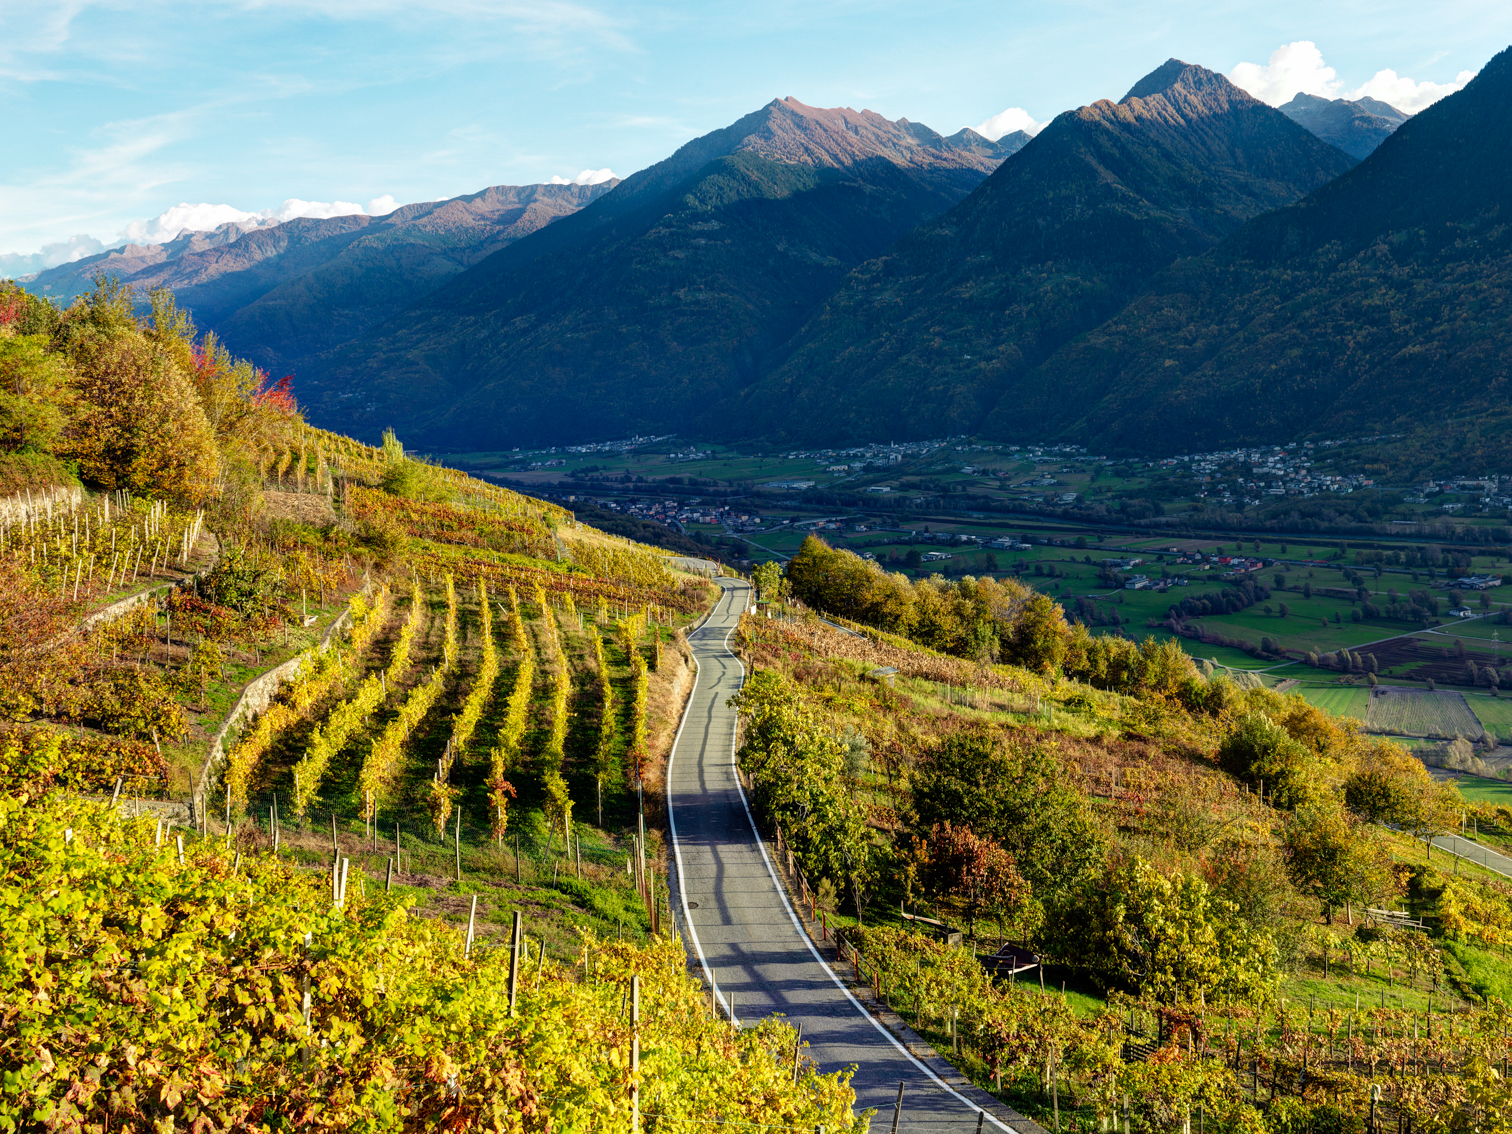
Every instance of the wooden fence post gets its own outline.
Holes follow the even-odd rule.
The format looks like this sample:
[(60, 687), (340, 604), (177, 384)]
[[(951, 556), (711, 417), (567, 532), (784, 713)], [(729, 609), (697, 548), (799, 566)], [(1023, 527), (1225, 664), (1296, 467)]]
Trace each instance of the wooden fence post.
[(508, 987), (509, 1011), (510, 1017), (515, 1017), (516, 1011), (518, 986), (520, 941), (522, 928), (521, 913), (517, 909), (513, 914), (512, 945)]
[(640, 1018), (640, 975), (634, 974), (631, 983), (631, 1019), (632, 1031), (631, 1054), (631, 1080), (630, 1085), (632, 1120), (632, 1134), (639, 1134), (640, 1125), (639, 1094), (640, 1042), (639, 1030)]

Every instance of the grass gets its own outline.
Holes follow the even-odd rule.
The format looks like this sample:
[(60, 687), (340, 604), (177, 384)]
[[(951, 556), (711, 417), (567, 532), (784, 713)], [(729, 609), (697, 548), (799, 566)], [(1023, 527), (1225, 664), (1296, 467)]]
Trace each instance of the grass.
[(1308, 702), (1318, 708), (1338, 716), (1345, 716), (1363, 720), (1366, 715), (1369, 700), (1367, 688), (1352, 686), (1310, 686), (1305, 684), (1295, 690)]
[(1471, 802), (1512, 807), (1512, 783), (1492, 780), (1479, 777), (1466, 777), (1456, 780), (1461, 796)]
[(1486, 950), (1473, 945), (1444, 940), (1441, 944), (1446, 954), (1453, 957), (1461, 971), (1461, 982), (1482, 999), (1489, 1001), (1491, 997), (1499, 997), (1503, 1002), (1512, 1003), (1512, 976), (1504, 960)]
[(1493, 698), (1485, 696), (1468, 696), (1467, 702), (1488, 733), (1495, 736), (1502, 741), (1512, 740), (1512, 699)]

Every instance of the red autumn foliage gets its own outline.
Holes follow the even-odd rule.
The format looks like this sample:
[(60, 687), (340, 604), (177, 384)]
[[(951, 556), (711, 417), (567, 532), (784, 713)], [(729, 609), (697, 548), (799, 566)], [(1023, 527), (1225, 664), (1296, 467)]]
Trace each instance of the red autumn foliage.
[(257, 374), (259, 379), (259, 388), (253, 399), (257, 405), (283, 413), (292, 414), (297, 413), (297, 406), (292, 391), (293, 375), (286, 375), (271, 384), (265, 372), (258, 370)]

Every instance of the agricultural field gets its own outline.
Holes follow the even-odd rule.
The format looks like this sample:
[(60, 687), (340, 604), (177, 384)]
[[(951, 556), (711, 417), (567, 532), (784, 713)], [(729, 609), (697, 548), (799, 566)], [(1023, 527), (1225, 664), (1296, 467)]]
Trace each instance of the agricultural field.
[(1467, 697), (1468, 703), (1488, 734), (1494, 736), (1503, 743), (1512, 743), (1512, 695), (1493, 698), (1482, 695), (1472, 695)]
[(1368, 690), (1357, 686), (1339, 686), (1335, 685), (1321, 686), (1304, 683), (1297, 691), (1309, 703), (1337, 717), (1347, 717), (1364, 721), (1369, 707)]
[(1374, 732), (1444, 739), (1463, 737), (1474, 742), (1484, 739), (1485, 733), (1479, 720), (1471, 711), (1463, 696), (1456, 692), (1401, 689), (1397, 687), (1379, 686), (1371, 694), (1365, 719), (1367, 728)]

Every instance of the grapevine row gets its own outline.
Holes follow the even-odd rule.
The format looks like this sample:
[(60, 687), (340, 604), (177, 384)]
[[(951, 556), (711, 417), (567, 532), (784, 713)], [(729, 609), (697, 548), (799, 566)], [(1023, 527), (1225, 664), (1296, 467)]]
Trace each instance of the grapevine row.
[(616, 623), (622, 645), (628, 656), (632, 672), (632, 695), (630, 733), (628, 749), (638, 779), (643, 777), (648, 754), (646, 748), (646, 707), (648, 683), (648, 668), (638, 648), (639, 639), (644, 630), (645, 613), (639, 613)]
[(351, 659), (361, 655), (387, 617), (389, 594), (385, 585), (370, 606), (359, 593), (348, 603), (353, 617), (348, 648), (319, 651), (285, 687), (280, 698), (258, 717), (251, 729), (233, 748), (229, 756), (224, 780), (232, 809), (241, 810), (246, 806), (249, 786), (258, 766), (279, 735), (305, 717), (312, 707), (349, 677)]
[(378, 809), (390, 796), (399, 776), (404, 745), (412, 731), (428, 713), (444, 689), (446, 680), (456, 661), (457, 600), (452, 578), (446, 576), (445, 587), (448, 605), (445, 624), (446, 632), (442, 664), (434, 669), (426, 681), (412, 689), (401, 704), (398, 713), (373, 743), (359, 775), (359, 784), (368, 820), (375, 819)]
[(424, 616), (424, 597), (417, 578), (411, 594), (409, 615), (401, 628), (385, 672), (385, 683), (390, 686), (396, 686), (407, 670), (414, 640)]
[(565, 831), (570, 829), (572, 801), (561, 770), (568, 727), (571, 678), (568, 659), (561, 643), (560, 632), (554, 612), (541, 597), (545, 638), (555, 666), (549, 717), (549, 731), (547, 745), (542, 757), (543, 770), (542, 781), (548, 818)]
[(513, 643), (520, 657), (513, 686), (506, 703), (505, 715), (498, 734), (496, 746), (490, 751), (489, 796), (493, 811), (493, 834), (496, 839), (502, 838), (507, 824), (507, 801), (515, 795), (515, 790), (506, 778), (516, 763), (526, 726), (535, 672), (534, 651), (521, 619), (517, 594), (512, 588), (509, 593), (511, 602), (510, 623)]

